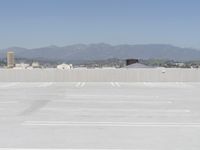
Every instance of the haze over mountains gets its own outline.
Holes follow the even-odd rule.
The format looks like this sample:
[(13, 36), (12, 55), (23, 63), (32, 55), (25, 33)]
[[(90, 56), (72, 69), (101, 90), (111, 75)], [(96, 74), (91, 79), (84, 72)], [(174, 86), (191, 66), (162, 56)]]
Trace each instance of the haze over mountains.
[(115, 46), (103, 43), (99, 43), (101, 44), (92, 44), (88, 45), (82, 44), (71, 45), (63, 47), (53, 46), (46, 47), (33, 49), (29, 49), (17, 47), (12, 47), (7, 49), (1, 50), (0, 51), (0, 58), (5, 58), (6, 54), (7, 51), (11, 50), (15, 52), (17, 58), (22, 58), (38, 60), (64, 61), (89, 60), (103, 60), (113, 58), (125, 59), (127, 58), (150, 59), (159, 59), (182, 60), (186, 60), (184, 61), (193, 60), (199, 60), (200, 58), (200, 51), (195, 49), (189, 48), (182, 48), (170, 45), (162, 44), (135, 45), (119, 45)]

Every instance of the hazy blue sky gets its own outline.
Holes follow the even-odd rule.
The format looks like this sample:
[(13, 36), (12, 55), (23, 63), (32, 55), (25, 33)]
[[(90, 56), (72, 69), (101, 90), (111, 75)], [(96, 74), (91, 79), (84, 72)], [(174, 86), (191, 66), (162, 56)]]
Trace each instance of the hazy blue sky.
[(18, 46), (30, 48), (52, 45), (57, 45), (61, 46), (78, 43), (98, 43), (103, 42), (113, 44), (139, 44), (158, 43), (171, 44), (184, 47), (191, 47), (200, 48), (200, 0), (0, 0), (0, 48), (4, 48), (12, 46)]

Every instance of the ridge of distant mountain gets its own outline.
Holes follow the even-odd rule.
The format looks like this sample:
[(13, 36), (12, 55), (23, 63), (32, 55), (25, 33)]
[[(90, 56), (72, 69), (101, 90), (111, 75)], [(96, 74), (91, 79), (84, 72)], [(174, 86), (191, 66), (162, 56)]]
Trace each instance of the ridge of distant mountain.
[(175, 46), (164, 44), (160, 44), (130, 45), (126, 44), (122, 45), (117, 45), (115, 46), (104, 43), (101, 43), (97, 44), (76, 44), (62, 47), (54, 46), (45, 47), (39, 48), (29, 49), (17, 47), (12, 47), (2, 50), (0, 50), (0, 58), (5, 58), (6, 54), (6, 52), (11, 50), (14, 51), (17, 58), (21, 58), (41, 60), (50, 60), (54, 61), (58, 60), (62, 61), (77, 60), (103, 60), (112, 58), (125, 59), (129, 58), (148, 59), (159, 59), (182, 60), (200, 60), (200, 51), (195, 49), (189, 48), (182, 48)]

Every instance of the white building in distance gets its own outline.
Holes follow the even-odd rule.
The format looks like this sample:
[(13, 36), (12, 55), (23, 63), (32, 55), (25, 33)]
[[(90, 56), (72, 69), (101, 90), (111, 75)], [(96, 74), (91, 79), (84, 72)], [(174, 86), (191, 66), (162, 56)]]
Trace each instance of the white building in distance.
[(21, 63), (19, 64), (15, 64), (15, 67), (12, 69), (27, 69), (31, 66), (29, 64)]
[(32, 64), (32, 68), (41, 68), (40, 64), (38, 63), (40, 62), (33, 62)]
[(64, 64), (57, 65), (57, 69), (64, 70), (73, 69), (73, 65), (71, 64), (66, 64), (62, 63)]

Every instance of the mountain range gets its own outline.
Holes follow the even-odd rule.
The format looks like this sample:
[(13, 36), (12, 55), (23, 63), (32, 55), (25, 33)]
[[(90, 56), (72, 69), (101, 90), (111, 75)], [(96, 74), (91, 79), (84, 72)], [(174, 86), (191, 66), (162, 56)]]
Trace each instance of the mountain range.
[(167, 59), (181, 61), (200, 60), (200, 50), (195, 49), (191, 48), (183, 48), (175, 46), (163, 44), (157, 44), (135, 45), (115, 45), (115, 46), (103, 43), (97, 44), (78, 44), (61, 47), (56, 46), (52, 46), (32, 49), (28, 49), (19, 47), (13, 47), (5, 49), (0, 50), (0, 58), (5, 58), (7, 51), (14, 51), (17, 58), (21, 58), (37, 60), (63, 61), (67, 61), (94, 60), (102, 60), (114, 58), (123, 59), (131, 58), (146, 59)]

